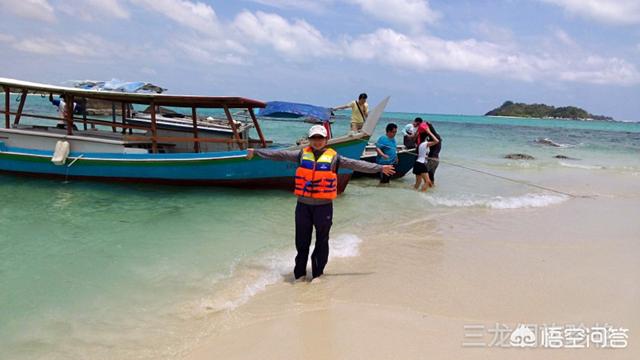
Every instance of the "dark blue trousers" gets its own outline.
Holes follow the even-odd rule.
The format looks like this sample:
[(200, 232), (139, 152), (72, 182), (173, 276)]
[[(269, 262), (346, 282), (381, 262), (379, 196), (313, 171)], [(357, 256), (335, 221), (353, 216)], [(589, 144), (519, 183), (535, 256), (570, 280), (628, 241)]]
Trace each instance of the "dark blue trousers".
[(306, 275), (306, 269), (313, 229), (315, 226), (316, 234), (316, 239), (314, 251), (311, 255), (312, 275), (314, 278), (322, 275), (328, 260), (329, 250), (329, 235), (332, 224), (333, 208), (333, 203), (322, 205), (309, 205), (298, 202), (295, 211), (295, 235), (297, 254), (295, 260), (294, 276), (297, 279)]

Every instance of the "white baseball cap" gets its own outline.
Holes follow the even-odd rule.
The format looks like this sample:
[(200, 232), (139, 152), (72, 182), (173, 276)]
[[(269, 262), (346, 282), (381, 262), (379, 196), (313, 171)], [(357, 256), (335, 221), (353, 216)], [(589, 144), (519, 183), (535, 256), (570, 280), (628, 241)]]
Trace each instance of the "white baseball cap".
[(321, 136), (325, 138), (327, 137), (327, 132), (326, 128), (322, 125), (314, 125), (309, 129), (308, 136), (310, 138), (317, 135)]

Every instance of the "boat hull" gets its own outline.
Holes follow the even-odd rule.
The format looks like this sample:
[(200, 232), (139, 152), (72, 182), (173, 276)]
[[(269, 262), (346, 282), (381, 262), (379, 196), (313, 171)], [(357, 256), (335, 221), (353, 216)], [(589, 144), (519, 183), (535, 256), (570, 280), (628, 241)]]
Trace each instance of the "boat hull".
[[(391, 179), (396, 179), (404, 177), (413, 167), (416, 157), (415, 153), (410, 150), (404, 150), (402, 151), (398, 151), (398, 163), (394, 165), (396, 173), (392, 176), (391, 175)], [(364, 173), (358, 172), (354, 172), (352, 178), (371, 177), (379, 177), (379, 173), (373, 174)], [(365, 155), (361, 157), (361, 160), (376, 163), (376, 155)]]
[[(151, 183), (178, 185), (228, 186), (250, 188), (275, 188), (292, 190), (294, 186), (294, 175), (298, 164), (273, 161), (256, 157), (250, 161), (245, 158), (246, 151), (219, 152), (215, 153), (143, 154), (89, 153), (71, 153), (65, 165), (54, 165), (51, 161), (53, 151), (47, 151), (0, 146), (0, 172), (42, 177), (69, 179), (83, 179), (118, 182)], [(367, 143), (361, 139), (350, 139), (330, 146), (342, 156), (358, 158)], [(344, 191), (353, 171), (346, 169), (339, 169), (339, 192)]]

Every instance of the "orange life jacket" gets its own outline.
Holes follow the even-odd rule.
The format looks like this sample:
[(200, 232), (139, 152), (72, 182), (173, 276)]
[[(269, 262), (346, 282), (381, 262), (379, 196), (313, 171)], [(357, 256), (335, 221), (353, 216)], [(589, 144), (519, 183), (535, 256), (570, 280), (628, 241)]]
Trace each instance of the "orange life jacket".
[(311, 146), (303, 149), (300, 159), (300, 163), (295, 175), (295, 188), (294, 195), (318, 199), (335, 199), (337, 196), (337, 175), (334, 167), (334, 163), (337, 158), (337, 152), (332, 149), (326, 149), (322, 155), (316, 160)]

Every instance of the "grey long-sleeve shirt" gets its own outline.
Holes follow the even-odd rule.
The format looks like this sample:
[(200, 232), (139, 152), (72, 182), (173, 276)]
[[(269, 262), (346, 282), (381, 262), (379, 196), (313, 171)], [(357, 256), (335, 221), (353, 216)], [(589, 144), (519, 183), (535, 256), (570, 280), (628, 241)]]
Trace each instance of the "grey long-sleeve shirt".
[[(356, 160), (338, 155), (338, 166), (344, 168), (365, 173), (374, 173), (381, 172), (383, 167), (382, 165), (359, 160)], [(279, 150), (259, 149), (255, 149), (254, 154), (262, 158), (277, 161), (282, 161), (299, 162), (300, 150)], [(323, 205), (331, 202), (331, 200), (321, 199), (315, 199), (304, 197), (298, 197), (298, 201), (306, 204), (315, 205)]]

